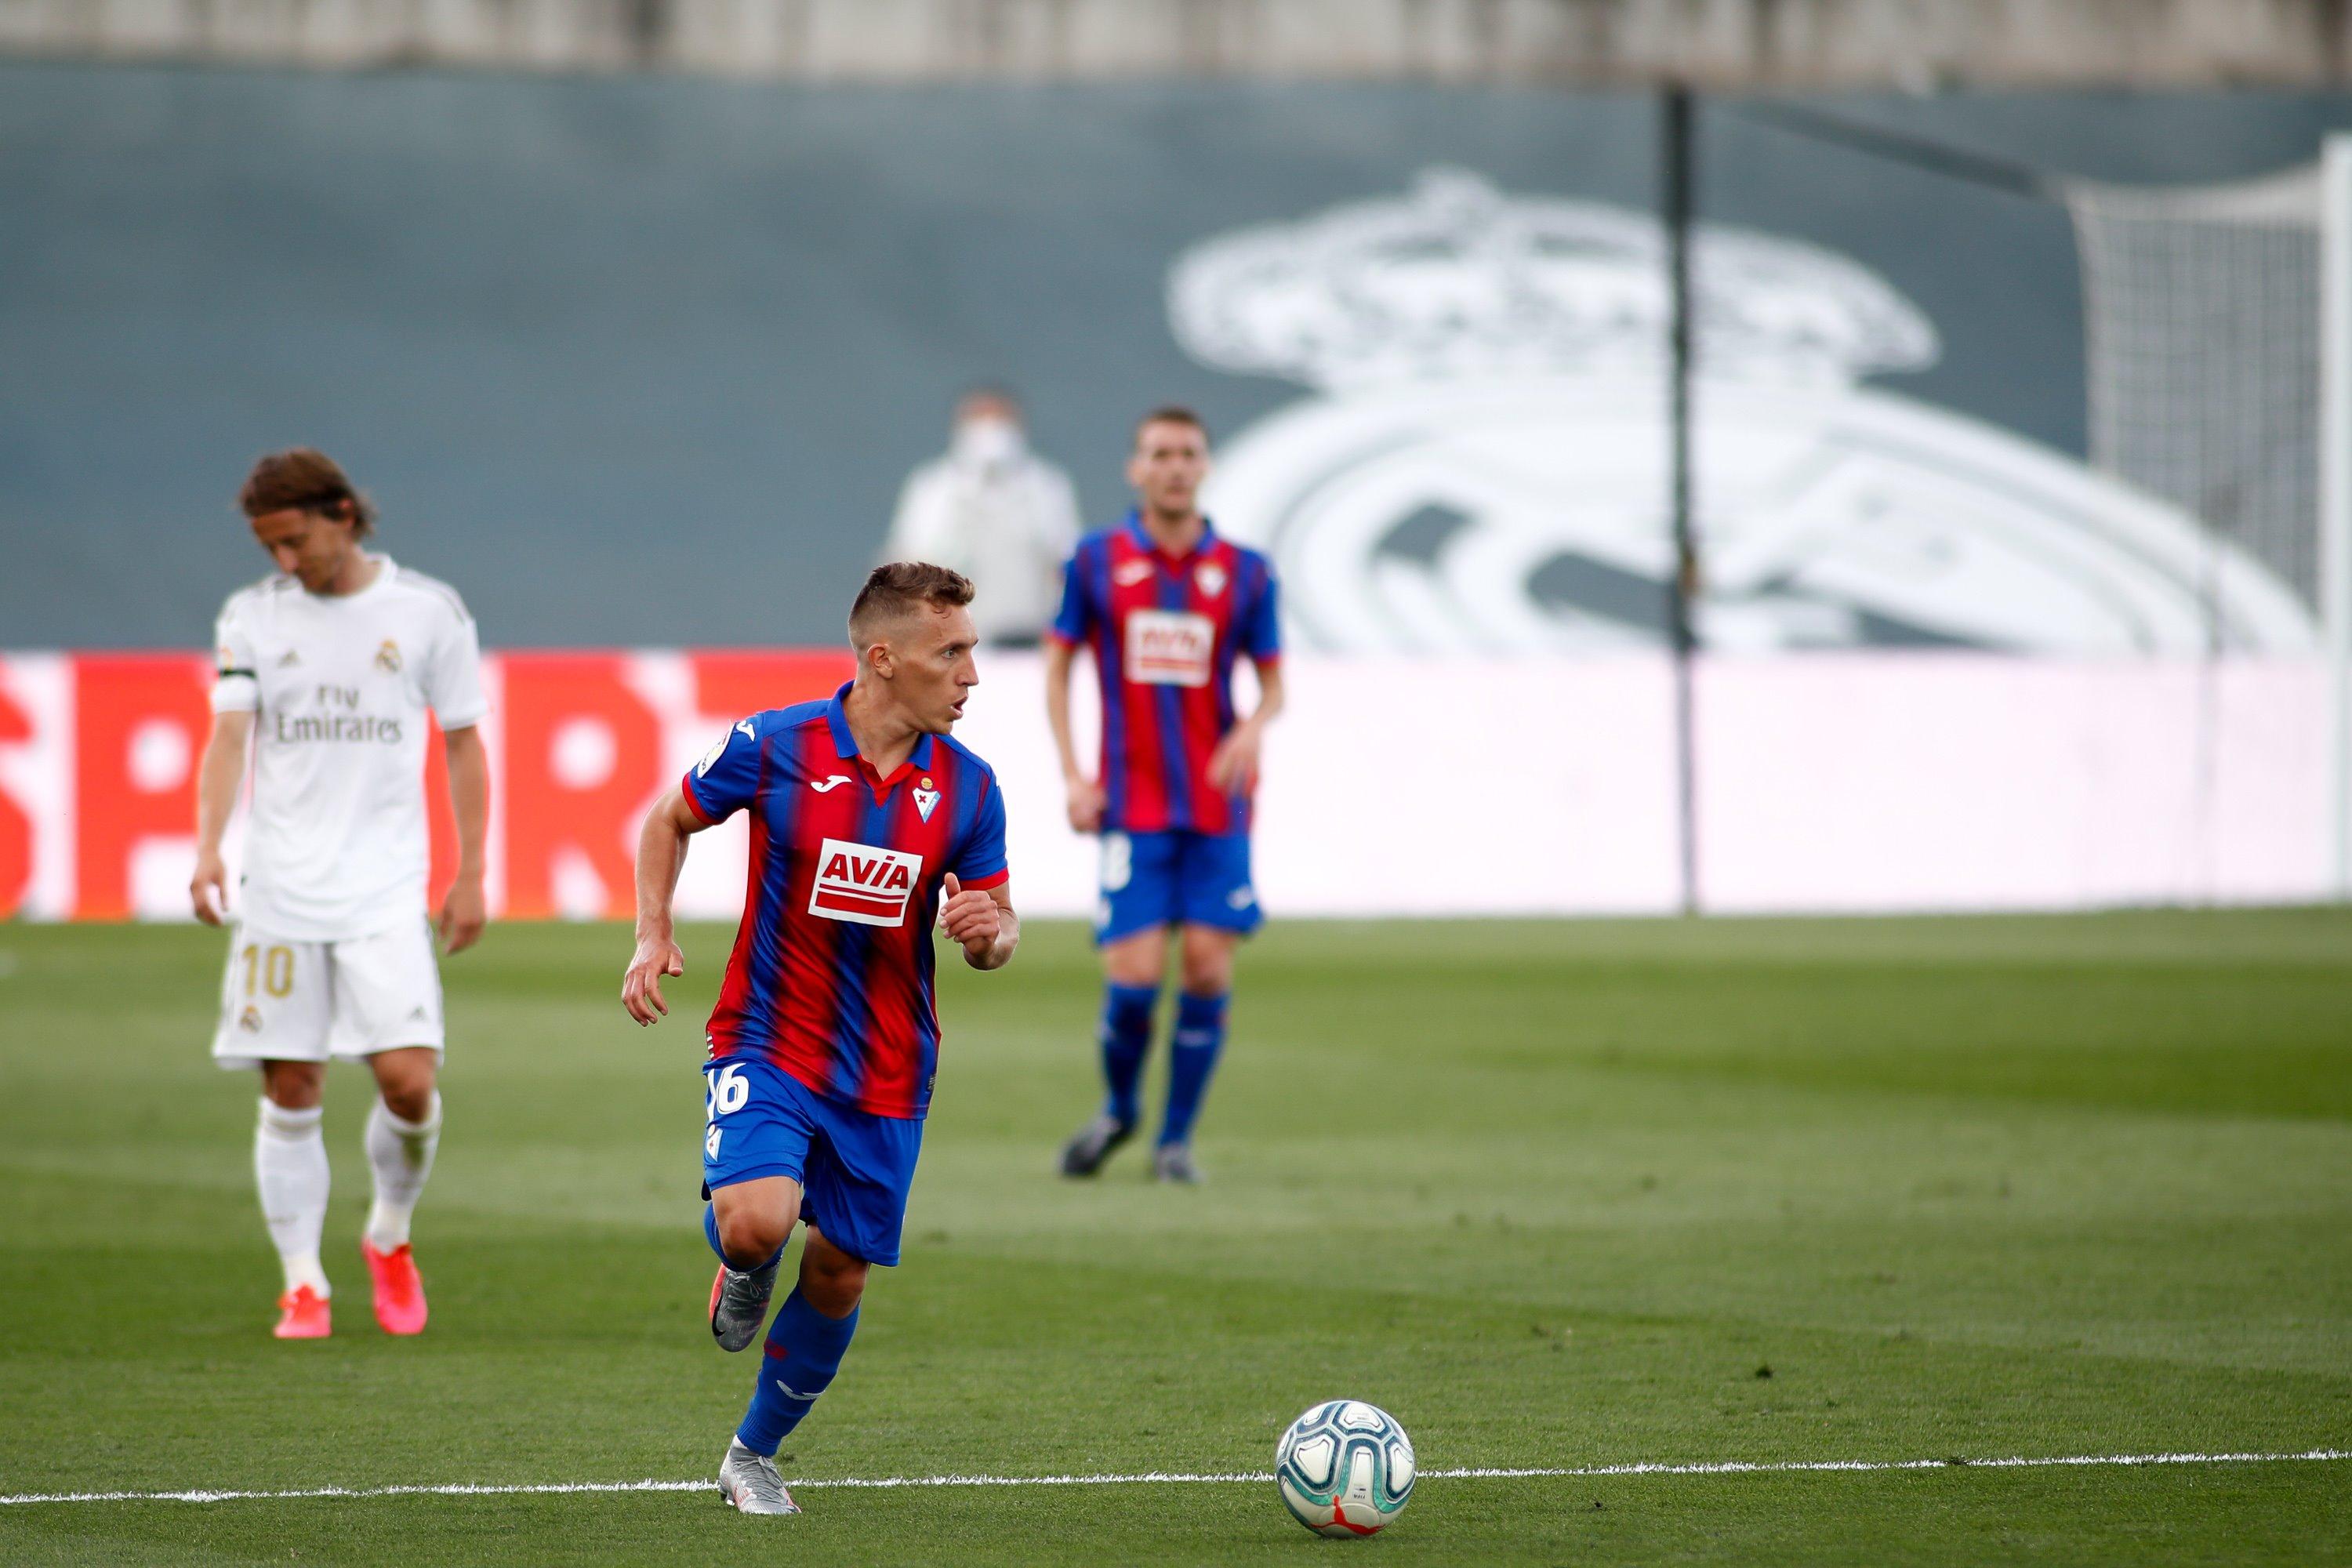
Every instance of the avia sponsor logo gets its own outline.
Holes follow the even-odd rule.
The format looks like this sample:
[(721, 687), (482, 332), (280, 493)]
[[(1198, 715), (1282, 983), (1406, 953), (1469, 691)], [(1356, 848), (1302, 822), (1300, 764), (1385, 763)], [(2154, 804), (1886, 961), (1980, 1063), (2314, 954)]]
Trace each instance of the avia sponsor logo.
[(1128, 679), (1139, 683), (1199, 688), (1209, 684), (1215, 637), (1214, 623), (1198, 613), (1139, 609), (1129, 612), (1125, 622), (1125, 667)]
[(822, 841), (807, 912), (819, 917), (860, 924), (894, 927), (903, 924), (908, 906), (920, 878), (922, 856), (828, 837)]

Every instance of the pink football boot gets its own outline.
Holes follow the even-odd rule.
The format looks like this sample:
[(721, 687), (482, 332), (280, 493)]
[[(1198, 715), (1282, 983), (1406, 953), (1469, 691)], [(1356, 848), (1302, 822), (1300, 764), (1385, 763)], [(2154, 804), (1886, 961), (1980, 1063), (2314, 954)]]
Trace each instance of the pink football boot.
[(273, 1331), (274, 1337), (282, 1340), (326, 1338), (331, 1335), (331, 1308), (329, 1300), (321, 1297), (306, 1283), (284, 1293), (278, 1301), (281, 1315)]
[(388, 1252), (380, 1251), (362, 1237), (362, 1250), (373, 1281), (374, 1314), (383, 1332), (394, 1335), (413, 1335), (421, 1332), (427, 1323), (428, 1307), (410, 1244), (404, 1243)]

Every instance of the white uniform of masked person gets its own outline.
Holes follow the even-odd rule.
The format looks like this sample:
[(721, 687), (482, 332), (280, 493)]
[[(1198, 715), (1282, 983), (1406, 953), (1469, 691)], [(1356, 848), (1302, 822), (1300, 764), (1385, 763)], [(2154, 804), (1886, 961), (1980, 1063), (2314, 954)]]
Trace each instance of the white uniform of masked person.
[(1024, 646), (1037, 642), (1057, 609), (1063, 568), (1082, 531), (1075, 490), (1066, 471), (1033, 453), (1010, 402), (993, 395), (976, 395), (961, 405), (947, 454), (915, 469), (904, 486), (881, 559), (928, 561), (971, 577), (977, 591), (971, 611), (982, 638), (1000, 646)]

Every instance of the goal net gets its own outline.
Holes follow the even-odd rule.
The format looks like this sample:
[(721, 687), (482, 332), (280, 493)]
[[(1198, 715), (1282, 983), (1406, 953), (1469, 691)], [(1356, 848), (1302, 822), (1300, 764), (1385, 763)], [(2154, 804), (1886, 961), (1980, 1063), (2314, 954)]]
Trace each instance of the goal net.
[[(2316, 162), (2256, 181), (2155, 190), (2069, 181), (2064, 189), (2083, 260), (2093, 461), (2170, 501), (2273, 571), (2314, 613), (2328, 672), (2326, 701), (2327, 887), (2336, 900), (2352, 900), (2352, 137), (2329, 135)], [(2217, 631), (2208, 647), (2225, 651)], [(2210, 555), (2218, 575), (2225, 552)]]
[[(2095, 464), (2176, 506), (2271, 569), (2315, 616), (2322, 611), (2319, 484), (2321, 355), (2322, 182), (2317, 163), (2268, 177), (2228, 184), (2147, 188), (2068, 181), (2063, 189), (2079, 243), (2084, 293), (2091, 455)], [(2225, 648), (2216, 626), (2212, 651)]]

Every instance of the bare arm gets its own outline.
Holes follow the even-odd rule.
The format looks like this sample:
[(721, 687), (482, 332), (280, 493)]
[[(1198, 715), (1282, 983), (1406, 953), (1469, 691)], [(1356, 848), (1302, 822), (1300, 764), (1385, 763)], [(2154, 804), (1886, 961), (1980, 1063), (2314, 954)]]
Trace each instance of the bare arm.
[(485, 851), (489, 805), (489, 780), (487, 750), (478, 727), (469, 726), (443, 734), (453, 807), (457, 826), (459, 859), (455, 879), (439, 914), (437, 928), (446, 952), (454, 954), (478, 942), (488, 919), (484, 884)]
[(1091, 833), (1100, 829), (1106, 801), (1099, 784), (1088, 776), (1079, 763), (1070, 720), (1070, 682), (1076, 649), (1056, 637), (1045, 641), (1046, 711), (1066, 784), (1068, 820), (1076, 832)]
[(1019, 919), (1010, 901), (1009, 883), (999, 883), (988, 889), (964, 889), (954, 873), (948, 874), (942, 886), (946, 896), (940, 907), (940, 924), (945, 934), (963, 946), (967, 963), (979, 971), (1000, 969), (1012, 960), (1020, 940)]
[(636, 937), (635, 952), (625, 975), (621, 996), (625, 1009), (642, 1026), (651, 1025), (668, 1012), (660, 986), (661, 978), (683, 974), (684, 957), (674, 939), (673, 900), (691, 835), (709, 826), (690, 808), (681, 792), (674, 789), (648, 815), (641, 831), (635, 866)]
[(1213, 753), (1207, 770), (1209, 781), (1215, 788), (1231, 793), (1248, 788), (1257, 777), (1264, 731), (1284, 708), (1286, 692), (1280, 661), (1253, 661), (1261, 694), (1252, 712), (1230, 731)]
[(197, 862), (189, 890), (197, 920), (215, 927), (223, 923), (226, 908), (226, 869), (221, 847), (244, 777), (255, 719), (251, 710), (226, 710), (215, 714), (199, 769), (197, 796)]

